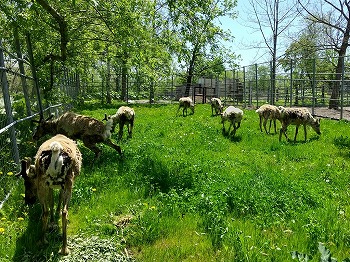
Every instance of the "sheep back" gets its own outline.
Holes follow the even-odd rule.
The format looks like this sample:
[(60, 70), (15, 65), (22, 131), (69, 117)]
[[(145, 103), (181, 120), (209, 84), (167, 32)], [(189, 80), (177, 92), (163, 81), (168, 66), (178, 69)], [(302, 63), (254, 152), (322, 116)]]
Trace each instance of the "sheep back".
[(35, 157), (35, 170), (42, 170), (38, 174), (43, 174), (48, 168), (50, 163), (52, 151), (52, 143), (57, 142), (62, 146), (61, 154), (63, 155), (63, 163), (66, 170), (70, 168), (74, 171), (74, 175), (79, 175), (81, 169), (82, 161), (82, 157), (81, 153), (78, 148), (76, 142), (61, 134), (59, 134), (45, 141), (39, 148)]
[(222, 117), (223, 121), (228, 120), (232, 122), (232, 121), (239, 122), (242, 120), (243, 116), (243, 111), (240, 109), (233, 106), (228, 106), (230, 107), (226, 108), (222, 115)]

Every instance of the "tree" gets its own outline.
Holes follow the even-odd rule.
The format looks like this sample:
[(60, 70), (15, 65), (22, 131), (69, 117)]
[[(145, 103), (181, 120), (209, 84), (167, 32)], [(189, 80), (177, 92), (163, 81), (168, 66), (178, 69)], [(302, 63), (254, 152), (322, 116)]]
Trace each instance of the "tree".
[[(179, 66), (186, 69), (186, 90), (185, 95), (188, 96), (194, 75), (200, 73), (199, 63), (204, 60), (208, 61), (210, 54), (219, 54), (223, 50), (219, 40), (223, 39), (226, 40), (232, 37), (229, 32), (225, 32), (214, 22), (221, 17), (228, 16), (235, 18), (233, 10), (236, 5), (236, 0), (196, 0), (192, 1), (186, 0), (168, 1), (169, 10), (167, 13), (170, 18), (170, 27), (173, 33), (174, 43), (173, 49), (177, 57)], [(220, 61), (225, 61), (226, 54), (221, 53), (222, 56)], [(211, 56), (212, 60), (216, 58)]]
[(346, 54), (347, 48), (349, 44), (350, 32), (350, 5), (349, 1), (343, 0), (336, 1), (322, 0), (316, 1), (314, 9), (311, 5), (310, 1), (302, 3), (302, 1), (298, 0), (298, 2), (301, 7), (308, 15), (307, 19), (308, 19), (315, 23), (319, 23), (325, 25), (327, 30), (325, 31), (328, 41), (328, 45), (323, 48), (332, 48), (338, 55), (337, 64), (335, 68), (335, 82), (329, 103), (329, 108), (334, 109), (338, 109), (339, 104), (340, 86), (340, 80), (341, 80), (344, 63), (344, 57)]
[(266, 47), (271, 58), (272, 63), (271, 70), (271, 92), (272, 94), (270, 103), (274, 104), (275, 100), (276, 80), (275, 82), (276, 77), (277, 57), (279, 41), (280, 37), (285, 33), (287, 33), (287, 30), (292, 22), (297, 18), (296, 5), (290, 5), (290, 2), (285, 0), (248, 0), (253, 10), (253, 15), (255, 18), (254, 22), (257, 26), (256, 30), (259, 30), (262, 35), (263, 39), (263, 43), (260, 43), (259, 48), (263, 45)]

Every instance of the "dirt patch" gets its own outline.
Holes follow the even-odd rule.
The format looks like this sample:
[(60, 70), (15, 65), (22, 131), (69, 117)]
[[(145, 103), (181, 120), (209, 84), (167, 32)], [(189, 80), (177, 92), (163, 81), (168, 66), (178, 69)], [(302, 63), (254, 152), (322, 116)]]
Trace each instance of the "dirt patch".
[[(335, 120), (340, 120), (342, 117), (342, 119), (350, 121), (350, 109), (349, 107), (343, 108), (343, 112), (341, 117), (341, 110), (330, 109), (326, 107), (318, 107), (314, 109), (314, 115), (318, 117), (334, 119)], [(310, 112), (312, 112), (312, 108), (309, 108)]]

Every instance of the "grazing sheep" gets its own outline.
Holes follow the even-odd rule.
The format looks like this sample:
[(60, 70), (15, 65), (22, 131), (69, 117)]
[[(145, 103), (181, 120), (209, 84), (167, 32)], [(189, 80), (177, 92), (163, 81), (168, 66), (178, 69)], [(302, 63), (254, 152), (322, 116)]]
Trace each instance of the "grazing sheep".
[[(130, 139), (132, 136), (133, 127), (134, 123), (135, 113), (134, 109), (131, 108), (126, 106), (122, 106), (117, 110), (116, 114), (109, 116), (113, 121), (112, 130), (110, 131), (114, 133), (116, 124), (119, 123), (119, 133), (118, 137), (119, 141), (122, 138), (124, 125), (126, 124), (128, 129), (128, 135)], [(108, 118), (106, 114), (105, 113), (105, 118), (102, 120), (108, 120)]]
[(103, 122), (91, 117), (82, 115), (76, 114), (72, 112), (67, 112), (58, 118), (53, 120), (49, 119), (36, 121), (38, 124), (37, 128), (33, 136), (34, 139), (37, 140), (45, 135), (49, 134), (51, 135), (62, 134), (74, 140), (78, 139), (82, 140), (84, 145), (95, 153), (95, 159), (99, 158), (101, 151), (96, 145), (98, 143), (103, 143), (113, 148), (121, 155), (121, 147), (115, 144), (111, 141), (111, 131), (113, 123), (112, 119), (109, 119), (105, 125)]
[(54, 214), (54, 189), (59, 189), (60, 191), (56, 212), (56, 221), (58, 219), (61, 203), (63, 203), (61, 217), (62, 215), (62, 231), (63, 235), (61, 253), (62, 255), (66, 255), (70, 252), (67, 246), (67, 235), (68, 209), (69, 203), (72, 193), (72, 189), (75, 177), (79, 175), (81, 170), (82, 158), (81, 154), (75, 142), (65, 136), (59, 134), (44, 142), (39, 148), (35, 157), (35, 164), (30, 166), (30, 159), (22, 160), (21, 167), (21, 171), (17, 175), (23, 177), (25, 186), (25, 203), (31, 205), (35, 203), (37, 198), (42, 207), (42, 229), (41, 242), (44, 244), (48, 243), (46, 236), (48, 225), (49, 214), (50, 216), (50, 222), (57, 225)]
[(187, 109), (190, 108), (192, 112), (193, 115), (194, 113), (194, 105), (192, 99), (189, 97), (181, 97), (179, 100), (179, 107), (177, 111), (177, 115), (181, 107), (183, 108), (183, 116), (185, 116), (185, 110), (186, 112), (186, 116), (187, 114)]
[[(233, 106), (229, 106), (221, 115), (222, 116), (223, 132), (225, 132), (225, 122), (228, 121), (230, 122), (230, 127), (229, 125), (228, 134), (232, 125), (233, 126), (233, 130), (232, 133), (233, 137), (235, 136), (236, 132), (236, 130), (240, 127), (241, 121), (243, 117), (243, 111), (240, 109)], [(236, 125), (237, 123), (237, 127)]]
[(289, 125), (296, 125), (296, 130), (294, 140), (295, 142), (298, 133), (298, 129), (300, 125), (304, 125), (304, 137), (306, 142), (307, 136), (307, 131), (306, 126), (309, 125), (313, 128), (315, 132), (319, 135), (321, 134), (320, 129), (320, 119), (316, 118), (313, 117), (307, 108), (284, 108), (280, 107), (281, 112), (281, 116), (280, 120), (282, 125), (282, 127), (280, 130), (279, 141), (281, 141), (282, 134), (283, 132), (285, 136), (288, 141), (287, 133), (287, 129)]
[(213, 98), (212, 97), (211, 102), (212, 115), (214, 115), (213, 111), (215, 110), (216, 115), (221, 114), (223, 111), (223, 106), (221, 100), (218, 98)]
[[(279, 107), (272, 105), (267, 104), (263, 105), (258, 109), (255, 111), (258, 113), (260, 120), (260, 129), (262, 133), (262, 121), (264, 118), (263, 125), (265, 130), (267, 134), (270, 133), (271, 125), (273, 120), (275, 133), (277, 133), (276, 126), (276, 119), (280, 120), (281, 112)], [(266, 126), (268, 118), (270, 121), (269, 130), (268, 132)]]

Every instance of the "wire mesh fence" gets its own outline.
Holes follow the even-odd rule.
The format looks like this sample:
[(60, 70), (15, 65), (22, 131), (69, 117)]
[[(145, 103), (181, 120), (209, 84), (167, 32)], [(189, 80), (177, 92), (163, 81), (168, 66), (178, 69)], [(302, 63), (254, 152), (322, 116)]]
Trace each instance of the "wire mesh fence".
[(0, 40), (0, 67), (2, 94), (0, 105), (0, 168), (0, 207), (13, 187), (15, 182), (13, 175), (18, 169), (19, 159), (27, 155), (34, 156), (36, 147), (32, 145), (31, 135), (34, 127), (30, 121), (37, 116), (43, 117), (53, 113), (58, 115), (67, 110), (65, 103), (52, 106), (46, 101), (46, 109), (42, 109), (41, 93), (43, 89), (38, 87), (38, 82), (47, 84), (53, 92), (52, 101), (59, 97), (59, 101), (78, 103), (85, 103), (91, 100), (100, 101), (104, 104), (116, 100), (124, 103), (137, 102), (162, 103), (175, 102), (185, 94), (189, 94), (196, 103), (208, 103), (212, 97), (220, 97), (225, 105), (233, 105), (256, 108), (265, 103), (289, 106), (304, 106), (311, 107), (313, 114), (316, 107), (327, 107), (332, 99), (333, 91), (339, 87), (339, 93), (336, 98), (339, 102), (340, 120), (346, 107), (350, 107), (350, 64), (349, 57), (344, 57), (344, 64), (341, 73), (335, 74), (335, 58), (300, 59), (279, 61), (274, 72), (271, 62), (251, 65), (232, 69), (228, 69), (218, 74), (202, 75), (193, 75), (191, 85), (186, 84), (189, 75), (181, 74), (172, 74), (156, 78), (143, 75), (136, 70), (132, 70), (127, 74), (122, 74), (117, 69), (113, 72), (101, 68), (92, 70), (89, 68), (84, 72), (62, 65), (52, 71), (52, 83), (38, 81), (34, 76), (35, 69), (30, 62), (24, 60), (18, 47), (16, 55), (9, 53)]

